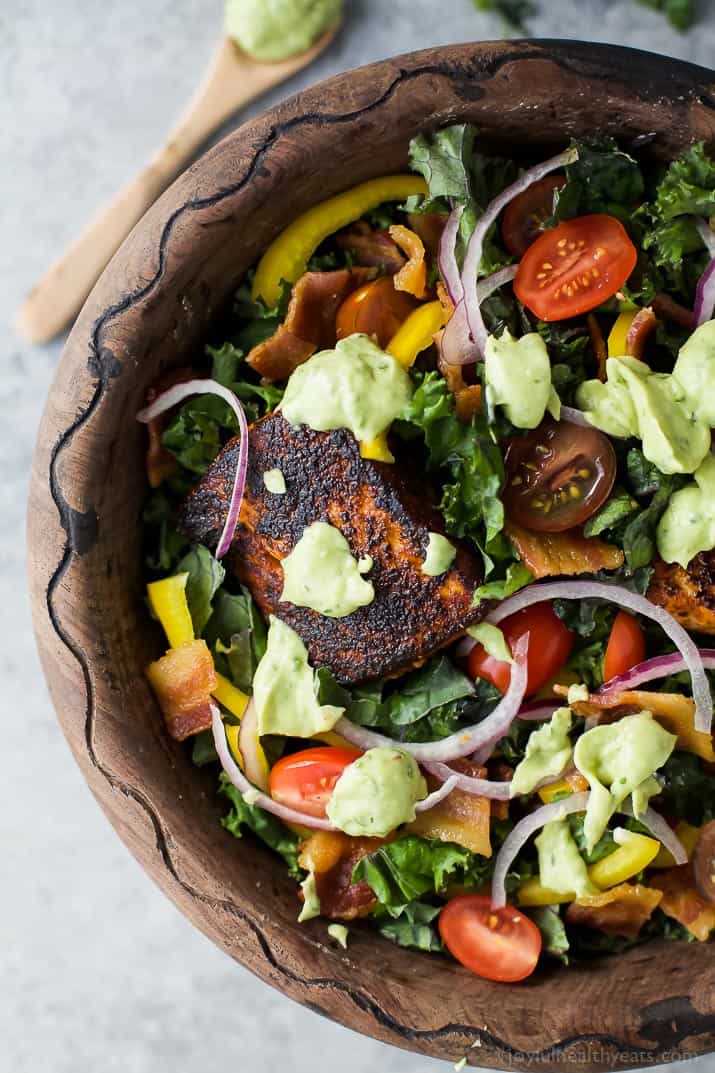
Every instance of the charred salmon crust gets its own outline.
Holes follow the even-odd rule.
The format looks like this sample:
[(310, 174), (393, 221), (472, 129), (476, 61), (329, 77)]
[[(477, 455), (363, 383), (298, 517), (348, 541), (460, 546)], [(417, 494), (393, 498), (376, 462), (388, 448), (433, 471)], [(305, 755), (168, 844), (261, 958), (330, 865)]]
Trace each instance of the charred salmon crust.
[[(227, 559), (229, 568), (247, 585), (264, 615), (275, 614), (302, 636), (313, 666), (326, 666), (345, 684), (403, 673), (455, 639), (469, 625), (481, 619), (484, 609), (472, 607), (473, 592), (482, 580), (480, 563), (470, 550), (456, 541), (457, 555), (451, 569), (437, 578), (421, 573), (430, 531), (444, 533), (444, 524), (423, 481), (411, 478), (400, 464), (389, 465), (361, 458), (357, 442), (349, 431), (316, 432), (307, 427), (293, 427), (278, 413), (268, 415), (250, 427), (249, 469), (239, 525)], [(371, 555), (374, 565), (368, 576), (375, 589), (374, 601), (345, 617), (334, 619), (280, 600), (284, 580), (280, 562), (295, 546), (307, 526), (316, 521), (327, 521), (343, 532), (356, 558)], [(224, 522), (238, 451), (238, 437), (230, 441), (182, 504), (178, 525), (189, 540), (214, 546)], [(284, 495), (266, 491), (263, 474), (274, 467), (283, 471), (287, 489)]]
[(715, 550), (697, 554), (686, 569), (678, 565), (657, 560), (647, 595), (651, 601), (663, 607), (688, 630), (715, 635)]

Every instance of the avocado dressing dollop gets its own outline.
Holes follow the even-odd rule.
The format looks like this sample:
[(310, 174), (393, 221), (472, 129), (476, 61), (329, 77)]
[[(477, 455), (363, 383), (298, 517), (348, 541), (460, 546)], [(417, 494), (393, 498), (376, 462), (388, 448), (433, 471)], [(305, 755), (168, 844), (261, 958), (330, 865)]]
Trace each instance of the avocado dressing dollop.
[(678, 563), (685, 569), (694, 556), (715, 546), (715, 456), (709, 453), (694, 474), (694, 480), (673, 494), (657, 526), (656, 534), (658, 553), (664, 561)]
[(341, 13), (343, 0), (225, 0), (225, 32), (249, 55), (262, 62), (276, 62), (304, 52), (324, 33), (337, 23)]
[(362, 577), (372, 566), (371, 557), (356, 560), (345, 537), (340, 530), (325, 522), (316, 522), (307, 527), (289, 555), (282, 560), (284, 583), (281, 599), (302, 607), (308, 607), (325, 616), (335, 618), (347, 616), (360, 607), (371, 603), (374, 598), (374, 586)]
[(369, 750), (345, 769), (337, 781), (326, 808), (327, 816), (337, 828), (352, 836), (383, 837), (402, 824), (415, 819), (415, 805), (427, 795), (427, 786), (416, 761), (410, 754), (394, 747), (380, 747)]
[(558, 894), (569, 894), (574, 893), (579, 897), (597, 894), (597, 889), (589, 878), (586, 864), (581, 856), (566, 819), (559, 819), (546, 824), (535, 842), (538, 852), (540, 882), (543, 887)]
[(349, 429), (359, 441), (372, 441), (386, 432), (410, 400), (413, 390), (409, 375), (396, 359), (383, 351), (366, 335), (356, 334), (339, 341), (334, 349), (317, 353), (294, 371), (288, 381), (280, 408), (284, 418), (293, 425), (306, 425), (318, 432), (343, 428)]
[(443, 535), (429, 531), (427, 548), (421, 570), (424, 575), (431, 576), (438, 576), (444, 573), (451, 567), (457, 552), (455, 546)]
[(607, 381), (590, 380), (582, 384), (577, 391), (576, 400), (589, 422), (608, 434), (618, 437), (637, 437), (641, 439), (644, 456), (664, 473), (695, 473), (710, 451), (711, 428), (715, 423), (715, 321), (700, 325), (682, 348), (671, 374), (655, 373), (643, 362), (628, 356), (607, 359)]
[(546, 346), (541, 336), (532, 332), (516, 340), (506, 328), (500, 338), (489, 336), (485, 350), (484, 371), (487, 403), (490, 408), (501, 406), (512, 425), (522, 429), (534, 429), (541, 423), (547, 410), (558, 420), (560, 413), (560, 400), (552, 385), (550, 360)]
[(253, 682), (253, 696), (256, 707), (259, 734), (277, 734), (308, 738), (318, 733), (332, 729), (345, 710), (341, 707), (319, 704), (316, 693), (314, 673), (309, 664), (307, 651), (301, 639), (293, 629), (275, 616), (270, 616), (266, 651), (258, 665)]
[(527, 794), (533, 791), (536, 786), (545, 779), (559, 776), (571, 758), (572, 748), (569, 735), (572, 720), (571, 711), (567, 706), (555, 711), (549, 722), (531, 733), (527, 742), (524, 758), (520, 762), (514, 771), (511, 784), (512, 792), (516, 795)]
[(637, 818), (646, 810), (649, 798), (661, 790), (653, 774), (665, 764), (674, 749), (677, 738), (662, 728), (647, 710), (623, 718), (612, 724), (595, 727), (581, 736), (576, 743), (573, 756), (576, 767), (589, 783), (590, 793), (584, 824), (584, 833), (589, 853), (603, 834), (611, 817), (628, 796), (632, 795), (633, 810)]

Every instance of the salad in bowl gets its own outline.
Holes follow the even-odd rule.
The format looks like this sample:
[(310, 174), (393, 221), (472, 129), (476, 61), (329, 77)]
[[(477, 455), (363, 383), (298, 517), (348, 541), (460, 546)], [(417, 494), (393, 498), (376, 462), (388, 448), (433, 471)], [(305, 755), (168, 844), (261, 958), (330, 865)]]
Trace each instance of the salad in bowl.
[(311, 208), (274, 239), (235, 297), (230, 317), (192, 364), (174, 370), (154, 385), (138, 418), (148, 427), (147, 472), (152, 491), (144, 509), (148, 607), (165, 632), (168, 651), (146, 668), (170, 736), (188, 743), (196, 765), (214, 765), (231, 834), (252, 833), (282, 857), (296, 881), (296, 913), (301, 921), (322, 916), (334, 941), (345, 944), (353, 921), (364, 918), (395, 943), (450, 956), (486, 979), (510, 983), (529, 977), (543, 956), (574, 961), (659, 936), (707, 943), (715, 929), (715, 756), (711, 731), (715, 619), (715, 320), (715, 161), (699, 143), (665, 167), (639, 162), (640, 144), (620, 146), (610, 139), (575, 142), (545, 161), (494, 156), (474, 128), (461, 124), (412, 139), (409, 172), (372, 179)]

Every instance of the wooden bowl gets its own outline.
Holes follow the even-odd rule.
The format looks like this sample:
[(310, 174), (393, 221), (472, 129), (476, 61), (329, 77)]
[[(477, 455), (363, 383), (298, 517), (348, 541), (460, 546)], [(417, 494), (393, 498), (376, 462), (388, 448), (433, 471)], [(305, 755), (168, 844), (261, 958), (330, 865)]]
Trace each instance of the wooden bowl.
[(51, 389), (37, 444), (29, 508), (30, 580), (38, 645), (58, 717), (86, 780), (122, 839), (169, 897), (202, 931), (236, 959), (289, 996), (358, 1031), (425, 1054), (501, 1069), (616, 1070), (715, 1050), (715, 958), (712, 946), (651, 942), (620, 956), (570, 968), (544, 966), (526, 985), (490, 985), (447, 959), (402, 950), (366, 927), (353, 928), (347, 953), (326, 942), (325, 923), (296, 924), (297, 894), (280, 861), (246, 837), (240, 844), (219, 826), (214, 774), (195, 770), (186, 751), (168, 739), (142, 670), (163, 646), (142, 605), (141, 511), (146, 489), (143, 465), (144, 431), (133, 418), (156, 376), (194, 354), (244, 273), (278, 231), (309, 205), (361, 181), (405, 167), (409, 137), (422, 130), (465, 121), (476, 123), (492, 143), (545, 156), (570, 136), (607, 132), (628, 143), (641, 138), (653, 155), (666, 159), (696, 139), (715, 141), (715, 75), (675, 60), (610, 46), (535, 41), (490, 43), (433, 49), (342, 74), (288, 101), (225, 139), (179, 179), (141, 221), (102, 275), (72, 331)]

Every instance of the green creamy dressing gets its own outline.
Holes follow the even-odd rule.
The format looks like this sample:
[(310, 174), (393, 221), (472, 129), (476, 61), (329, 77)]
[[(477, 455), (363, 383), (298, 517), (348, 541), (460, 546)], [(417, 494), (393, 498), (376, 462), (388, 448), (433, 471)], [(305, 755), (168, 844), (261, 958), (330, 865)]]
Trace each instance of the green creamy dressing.
[(295, 370), (289, 379), (280, 408), (284, 418), (294, 425), (307, 425), (318, 432), (346, 428), (360, 441), (371, 441), (385, 432), (411, 399), (413, 389), (409, 374), (392, 356), (384, 352), (366, 335), (354, 334), (338, 342), (335, 349), (319, 352)]
[(531, 733), (527, 743), (524, 757), (515, 769), (511, 783), (512, 791), (518, 795), (531, 793), (537, 785), (545, 779), (559, 777), (572, 757), (572, 748), (569, 736), (572, 720), (571, 711), (567, 706), (555, 711), (549, 722)]
[(694, 473), (710, 451), (710, 431), (715, 422), (715, 321), (701, 325), (681, 349), (671, 374), (654, 373), (648, 366), (632, 357), (609, 358), (607, 362), (607, 382), (592, 380), (580, 385), (575, 399), (590, 422), (608, 434), (618, 437), (636, 436), (641, 439), (645, 457), (665, 473)]
[(427, 549), (421, 569), (422, 573), (429, 576), (438, 576), (446, 572), (451, 566), (457, 554), (456, 548), (447, 538), (440, 534), (433, 532), (429, 532)]
[(483, 622), (467, 628), (466, 633), (481, 644), (489, 656), (502, 662), (513, 663), (513, 658), (509, 646), (501, 629), (493, 624)]
[(345, 710), (341, 707), (320, 704), (317, 699), (313, 671), (309, 665), (307, 651), (299, 635), (278, 618), (270, 616), (266, 651), (258, 665), (253, 682), (253, 696), (256, 709), (259, 735), (272, 734), (309, 738), (318, 733), (332, 729)]
[(550, 360), (544, 340), (536, 333), (527, 334), (516, 340), (506, 328), (501, 337), (489, 336), (486, 344), (484, 370), (487, 402), (490, 408), (500, 405), (511, 424), (518, 428), (533, 429), (541, 423), (547, 410), (558, 420), (560, 413), (560, 401), (552, 385)]
[(603, 834), (612, 815), (631, 793), (634, 812), (638, 817), (647, 808), (648, 798), (661, 790), (659, 784), (653, 777), (655, 772), (664, 765), (674, 749), (677, 738), (661, 727), (653, 718), (650, 712), (644, 711), (627, 716), (612, 724), (596, 727), (582, 735), (576, 743), (573, 756), (576, 767), (589, 783), (590, 793), (584, 824), (584, 832), (589, 853)]
[(585, 862), (581, 856), (566, 819), (561, 819), (546, 824), (535, 842), (538, 851), (539, 877), (542, 886), (558, 894), (574, 894), (579, 897), (597, 894), (597, 889), (590, 880)]
[(277, 468), (274, 468), (263, 472), (263, 482), (265, 487), (270, 493), (282, 495), (286, 493), (286, 484), (284, 476), (281, 470)]
[(225, 0), (225, 32), (249, 55), (262, 62), (273, 62), (282, 60), (306, 51), (317, 39), (338, 21), (342, 8), (342, 0)]
[(360, 575), (370, 570), (373, 562), (370, 557), (356, 561), (344, 536), (338, 529), (325, 522), (316, 522), (307, 527), (289, 555), (282, 560), (284, 583), (281, 599), (297, 606), (308, 607), (325, 616), (335, 618), (348, 616), (359, 607), (370, 604), (374, 598), (374, 586)]
[(384, 837), (402, 824), (415, 819), (415, 804), (427, 795), (427, 787), (417, 763), (411, 755), (393, 747), (380, 747), (369, 750), (345, 769), (337, 781), (326, 808), (327, 816), (337, 828), (352, 836)]
[(709, 453), (694, 474), (694, 481), (672, 495), (670, 501), (657, 526), (656, 535), (658, 553), (664, 561), (677, 563), (686, 568), (694, 556), (715, 546), (715, 456)]
[(315, 874), (311, 871), (306, 878), (300, 885), (304, 900), (300, 913), (297, 919), (301, 923), (319, 916), (321, 912), (320, 902), (316, 883)]

